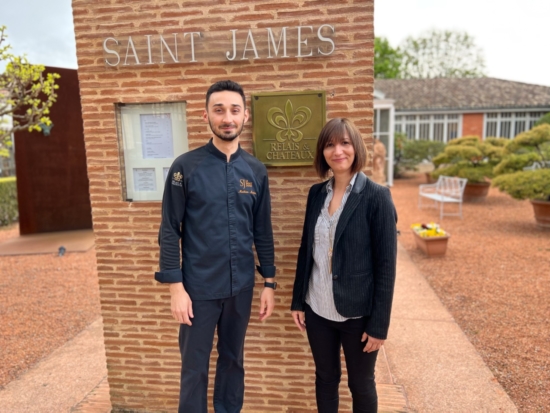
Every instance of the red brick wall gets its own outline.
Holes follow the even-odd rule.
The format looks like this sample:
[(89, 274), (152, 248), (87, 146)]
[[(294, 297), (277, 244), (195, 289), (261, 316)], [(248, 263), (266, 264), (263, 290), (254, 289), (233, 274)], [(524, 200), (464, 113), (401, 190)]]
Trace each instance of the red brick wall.
[[(372, 153), (373, 30), (373, 0), (309, 0), (297, 2), (250, 0), (216, 0), (194, 1), (136, 0), (119, 5), (109, 0), (73, 0), (73, 5), (91, 201), (96, 244), (101, 301), (112, 404), (115, 410), (158, 411), (174, 411), (177, 404), (180, 362), (177, 341), (178, 325), (171, 319), (168, 287), (154, 282), (153, 273), (158, 267), (158, 249), (156, 239), (160, 216), (160, 202), (126, 202), (122, 201), (119, 155), (115, 122), (115, 102), (128, 103), (183, 100), (187, 102), (187, 117), (190, 149), (203, 145), (211, 135), (201, 118), (206, 88), (215, 81), (230, 78), (242, 84), (248, 96), (253, 92), (290, 91), (321, 89), (327, 91), (327, 119), (339, 116), (349, 117), (360, 129)], [(314, 411), (313, 364), (305, 337), (293, 325), (289, 311), (290, 297), (308, 187), (318, 180), (310, 167), (269, 167), (272, 197), (279, 289), (276, 295), (277, 312), (266, 322), (257, 322), (258, 287), (246, 342), (246, 379), (245, 412), (296, 412), (302, 409)], [(335, 25), (339, 39), (346, 39), (352, 47), (325, 58), (271, 60), (259, 62), (227, 63), (205, 63), (200, 67), (184, 65), (106, 68), (103, 62), (102, 42), (103, 38), (155, 32), (161, 28), (163, 32), (202, 30), (227, 30), (234, 28), (320, 25), (326, 23)], [(249, 124), (240, 138), (244, 148), (250, 152), (253, 144)], [(349, 398), (345, 398), (342, 409), (350, 409)]]
[(481, 113), (475, 113), (471, 114), (462, 114), (462, 136), (477, 136), (482, 139), (483, 137), (483, 127), (484, 115)]

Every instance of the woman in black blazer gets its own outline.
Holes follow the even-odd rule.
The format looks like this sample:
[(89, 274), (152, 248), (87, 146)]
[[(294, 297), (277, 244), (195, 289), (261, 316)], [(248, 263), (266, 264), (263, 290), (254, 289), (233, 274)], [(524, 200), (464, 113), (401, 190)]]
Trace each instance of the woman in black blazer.
[(378, 351), (387, 337), (395, 279), (397, 247), (396, 230), (397, 215), (388, 189), (371, 181), (361, 172), (367, 161), (366, 150), (359, 132), (347, 118), (337, 118), (328, 122), (320, 133), (314, 165), (319, 176), (325, 179), (331, 170), (333, 177), (327, 181), (311, 186), (308, 197), (303, 232), (298, 258), (291, 309), (294, 322), (301, 331), (306, 330), (316, 368), (316, 399), (319, 413), (338, 413), (338, 389), (341, 375), (340, 350), (343, 347), (348, 373), (348, 384), (353, 397), (353, 413), (377, 411), (377, 397), (374, 379), (374, 369)]

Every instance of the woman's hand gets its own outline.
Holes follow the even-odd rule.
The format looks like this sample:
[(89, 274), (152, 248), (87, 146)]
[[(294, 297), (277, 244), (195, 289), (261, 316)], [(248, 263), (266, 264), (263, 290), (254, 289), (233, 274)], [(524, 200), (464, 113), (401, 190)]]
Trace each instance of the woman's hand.
[(365, 347), (364, 348), (363, 352), (368, 352), (368, 353), (379, 350), (384, 343), (385, 340), (375, 338), (371, 336), (368, 336), (367, 333), (363, 333), (361, 341), (362, 342), (368, 341)]
[(305, 313), (302, 311), (291, 311), (294, 322), (301, 332), (305, 331)]

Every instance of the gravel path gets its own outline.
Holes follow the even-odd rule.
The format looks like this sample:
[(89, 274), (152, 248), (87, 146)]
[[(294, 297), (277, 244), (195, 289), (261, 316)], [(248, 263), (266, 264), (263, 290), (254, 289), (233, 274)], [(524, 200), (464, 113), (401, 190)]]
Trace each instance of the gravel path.
[(485, 201), (477, 203), (464, 203), (463, 220), (457, 217), (444, 217), (441, 226), (451, 234), (446, 256), (442, 258), (427, 258), (415, 245), (410, 225), (416, 222), (438, 221), (439, 213), (435, 208), (418, 209), (418, 184), (425, 183), (423, 176), (417, 175), (407, 179), (396, 180), (392, 192), (399, 216), (400, 241), (470, 340), (479, 352), (498, 380), (522, 412), (550, 412), (550, 230), (542, 230), (536, 226), (531, 205), (528, 201), (517, 201), (493, 188)]
[[(54, 255), (36, 255), (0, 257), (0, 367), (0, 389), (31, 366), (75, 336), (100, 315), (99, 292), (96, 272), (95, 249), (83, 253), (68, 253), (62, 257)], [(18, 236), (18, 226), (13, 226), (6, 228), (0, 226), (0, 242), (12, 237)]]

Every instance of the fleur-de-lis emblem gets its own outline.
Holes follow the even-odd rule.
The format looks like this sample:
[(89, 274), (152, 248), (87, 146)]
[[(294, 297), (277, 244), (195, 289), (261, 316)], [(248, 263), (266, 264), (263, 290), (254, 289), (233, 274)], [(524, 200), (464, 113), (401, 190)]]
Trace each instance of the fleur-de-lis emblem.
[(173, 177), (174, 181), (179, 182), (182, 180), (183, 176), (180, 172), (177, 172), (173, 174)]
[(311, 118), (312, 114), (311, 110), (308, 107), (304, 106), (299, 107), (295, 112), (292, 104), (290, 100), (287, 100), (284, 113), (281, 108), (275, 107), (270, 109), (267, 115), (269, 123), (276, 128), (281, 130), (276, 134), (276, 138), (280, 143), (290, 140), (294, 142), (299, 142), (303, 139), (303, 134), (299, 129), (306, 125)]

